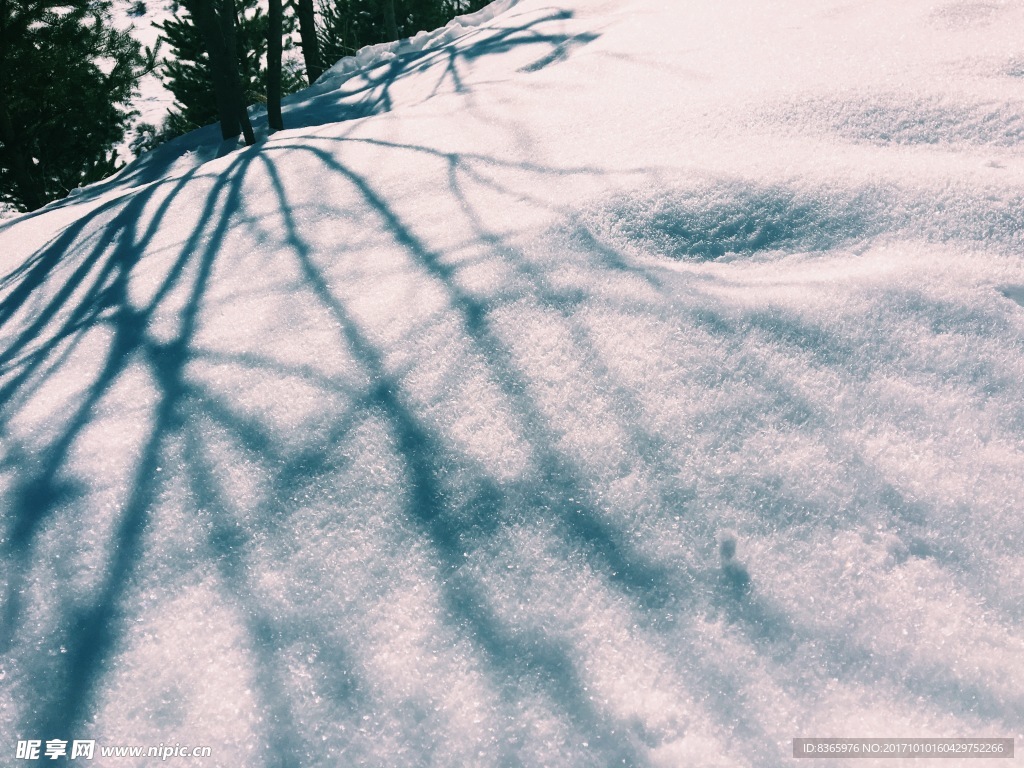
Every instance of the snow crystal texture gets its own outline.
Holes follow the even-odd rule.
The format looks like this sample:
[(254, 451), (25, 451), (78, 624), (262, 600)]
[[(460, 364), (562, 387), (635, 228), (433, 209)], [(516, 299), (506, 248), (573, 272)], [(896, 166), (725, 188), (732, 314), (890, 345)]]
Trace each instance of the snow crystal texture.
[[(0, 225), (0, 748), (11, 762), (18, 739), (95, 739), (98, 745), (210, 745), (202, 766), (789, 766), (794, 737), (1012, 736), (1024, 748), (1024, 261), (1024, 162), (1020, 155), (1024, 5), (968, 2), (567, 0), (557, 6), (524, 0), (342, 63), (285, 106), (286, 129), (245, 148), (221, 145), (211, 129), (172, 143), (72, 199)], [(147, 759), (96, 755), (95, 765), (152, 765)]]

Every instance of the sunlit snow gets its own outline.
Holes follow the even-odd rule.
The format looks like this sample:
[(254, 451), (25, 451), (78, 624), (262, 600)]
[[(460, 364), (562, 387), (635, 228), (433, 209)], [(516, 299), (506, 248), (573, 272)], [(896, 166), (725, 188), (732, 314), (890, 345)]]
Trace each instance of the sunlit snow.
[[(793, 737), (1014, 737), (1024, 746), (1024, 3), (959, 1), (519, 0), (400, 46), (383, 46), (341, 63), (285, 105), (285, 129), (248, 148), (220, 143), (215, 126), (179, 139), (69, 200), (0, 225), (0, 653), (0, 754), (12, 765), (18, 739), (95, 739), (98, 745), (208, 744), (212, 757), (166, 761), (201, 766), (840, 766), (843, 760), (793, 760)], [(98, 757), (94, 765), (153, 765), (153, 760)]]

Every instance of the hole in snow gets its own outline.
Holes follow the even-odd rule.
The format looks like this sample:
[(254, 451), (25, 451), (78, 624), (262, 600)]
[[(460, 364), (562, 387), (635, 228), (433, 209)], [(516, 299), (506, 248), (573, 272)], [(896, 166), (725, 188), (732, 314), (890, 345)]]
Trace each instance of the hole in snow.
[(737, 545), (736, 534), (731, 531), (723, 531), (718, 537), (722, 579), (730, 592), (737, 597), (747, 594), (751, 587), (751, 578), (745, 565), (736, 557)]

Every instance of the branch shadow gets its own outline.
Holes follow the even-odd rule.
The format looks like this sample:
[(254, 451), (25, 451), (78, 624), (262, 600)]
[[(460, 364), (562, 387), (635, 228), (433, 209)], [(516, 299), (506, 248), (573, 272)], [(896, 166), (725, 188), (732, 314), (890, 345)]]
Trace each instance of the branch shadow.
[[(109, 328), (110, 340), (103, 364), (57, 435), (31, 461), (16, 453), (4, 457), (19, 479), (10, 501), (4, 548), (10, 572), (4, 601), (2, 646), (5, 653), (13, 652), (23, 621), (25, 595), (30, 587), (29, 571), (40, 556), (37, 550), (38, 539), (54, 518), (85, 499), (64, 477), (72, 448), (97, 416), (98, 405), (131, 366), (143, 366), (151, 375), (159, 395), (121, 507), (103, 576), (90, 598), (65, 612), (51, 642), (61, 637), (61, 660), (56, 669), (35, 659), (32, 666), (43, 666), (53, 685), (40, 695), (26, 730), (70, 739), (92, 714), (97, 689), (119, 645), (127, 593), (144, 559), (143, 539), (162, 490), (160, 470), (169, 442), (186, 427), (184, 415), (194, 387), (184, 379), (208, 282), (232, 220), (240, 211), (243, 183), (253, 153), (242, 153), (226, 172), (214, 180), (196, 222), (149, 302), (140, 306), (130, 297), (129, 280), (139, 268), (154, 236), (193, 174), (142, 190), (108, 218), (113, 203), (83, 218), (37, 254), (3, 304), (2, 319), (6, 324), (42, 285), (87, 229), (98, 228), (101, 235), (68, 276), (53, 278), (61, 282), (4, 354), (5, 361), (12, 361), (3, 389), (6, 404), (28, 400), (39, 385), (33, 378), (46, 379), (66, 362), (80, 335), (97, 328)], [(154, 339), (148, 327), (168, 294), (177, 289), (187, 294), (178, 321), (177, 333), (167, 339)], [(49, 330), (47, 340), (26, 354), (15, 355)], [(7, 432), (15, 408), (6, 408), (0, 428)], [(254, 635), (267, 634), (263, 624), (254, 622)], [(157, 202), (145, 226), (147, 205)], [(164, 199), (158, 202), (156, 192), (166, 186)]]
[[(567, 59), (579, 48), (597, 39), (598, 34), (551, 31), (552, 26), (573, 20), (574, 12), (564, 9), (547, 9), (535, 14), (506, 15), (498, 22), (472, 30), (461, 37), (438, 48), (401, 53), (385, 61), (335, 75), (330, 72), (308, 91), (301, 92), (285, 102), (286, 128), (305, 128), (363, 118), (392, 111), (399, 106), (428, 100), (444, 93), (473, 94), (467, 83), (467, 76), (478, 61), (501, 54), (514, 54), (519, 58), (540, 53), (538, 57), (521, 68), (522, 72), (534, 72)], [(423, 95), (422, 81), (434, 77), (434, 85)], [(416, 84), (408, 93), (397, 93), (407, 80)]]
[[(101, 692), (145, 607), (132, 604), (134, 587), (154, 558), (146, 542), (176, 483), (186, 489), (183, 515), (203, 533), (192, 570), (213, 577), (240, 620), (263, 726), (261, 761), (272, 766), (300, 766), (342, 759), (341, 750), (311, 756), (304, 734), (326, 724), (305, 722), (303, 695), (287, 671), (290, 648), (330, 657), (313, 686), (352, 721), (367, 719), (381, 668), (372, 659), (374, 641), (356, 625), (328, 627), (313, 608), (292, 625), (266, 598), (261, 569), (272, 559), (255, 542), (287, 539), (310, 504), (325, 517), (355, 522), (330, 497), (296, 501), (360, 461), (355, 435), (371, 421), (382, 423), (385, 444), (400, 470), (381, 484), (400, 513), (393, 526), (409, 526), (426, 561), (442, 627), (473, 652), (506, 726), (495, 745), (502, 764), (529, 764), (512, 722), (523, 689), (534, 689), (594, 764), (646, 766), (663, 738), (592, 695), (593, 677), (572, 628), (512, 618), (479, 558), (506, 533), (544, 518), (565, 564), (608, 590), (611, 602), (666, 656), (700, 648), (693, 629), (703, 611), (721, 620), (769, 664), (791, 663), (798, 648), (823, 642), (833, 649), (827, 672), (856, 683), (871, 650), (840, 636), (827, 637), (789, 614), (738, 564), (708, 569), (648, 546), (608, 499), (609, 476), (671, 475), (685, 450), (653, 423), (636, 418), (646, 407), (578, 310), (591, 304), (645, 312), (636, 296), (664, 297), (673, 287), (586, 228), (569, 226), (568, 239), (601, 275), (637, 276), (636, 294), (608, 298), (587, 292), (486, 224), (469, 186), (506, 196), (514, 194), (486, 171), (516, 171), (547, 180), (601, 174), (600, 168), (557, 168), (376, 140), (319, 138), (306, 143), (270, 142), (234, 154), (224, 171), (209, 179), (196, 172), (154, 183), (82, 216), (3, 281), (0, 328), (8, 340), (0, 351), (0, 435), (6, 438), (0, 469), (15, 478), (1, 541), (8, 571), (0, 649), (52, 684), (36, 694), (19, 726), (28, 734), (71, 739), (96, 716)], [(388, 336), (359, 303), (359, 287), (345, 284), (360, 268), (356, 248), (318, 232), (318, 224), (354, 215), (421, 282), (438, 291), (440, 309), (426, 320), (450, 332), (481, 364), (522, 435), (527, 468), (511, 480), (472, 458), (426, 410), (409, 376), (423, 357), (445, 358), (445, 350), (420, 350), (411, 362), (396, 354), (410, 334)], [(55, 538), (75, 539), (75, 507), (90, 505), (90, 476), (77, 470), (75, 450), (103, 448), (103, 438), (91, 433), (109, 396), (131, 370), (144, 373), (154, 392), (130, 476), (111, 515), (116, 519), (101, 575), (83, 599), (58, 577), (50, 579), (57, 618), (34, 625), (31, 604)], [(505, 260), (510, 287), (483, 294), (466, 286), (462, 266), (421, 232), (383, 188), (342, 158), (345, 145), (426, 156), (445, 167), (444, 192), (462, 209), (471, 240)], [(516, 341), (502, 331), (500, 315), (524, 307), (547, 319), (592, 377), (607, 382), (601, 414), (618, 432), (627, 460), (593, 459), (568, 440), (544, 396), (544, 373), (526, 366)], [(748, 705), (743, 673), (697, 653), (674, 666), (699, 672), (693, 680), (666, 682), (702, 701), (717, 729), (736, 738), (736, 755), (776, 755), (779, 739)], [(249, 336), (241, 349), (223, 349), (203, 333), (207, 325), (227, 335), (223, 303), (244, 298), (282, 311), (269, 325), (290, 337), (288, 307), (302, 307), (345, 364), (341, 373), (320, 366), (311, 345), (312, 323), (298, 324), (289, 349)], [(90, 333), (106, 333), (105, 351), (75, 405), (59, 415), (57, 429), (32, 438), (23, 414), (43, 389), (67, 374)], [(465, 81), (450, 51), (391, 64), (353, 96), (370, 113), (396, 106), (390, 89), (405, 76), (443, 60), (443, 77), (458, 91)], [(527, 67), (534, 71), (559, 61), (585, 41), (535, 33), (527, 26), (506, 29), (459, 49), (464, 60), (525, 45), (553, 48)], [(688, 543), (712, 541), (718, 521), (692, 510), (697, 489), (652, 483), (651, 506), (683, 514)], [(812, 343), (822, 365), (832, 365), (841, 341), (782, 317), (753, 315), (747, 323), (782, 344)], [(964, 689), (952, 674), (916, 670), (903, 681), (903, 689), (951, 709)], [(786, 382), (758, 382), (775, 418), (797, 424), (814, 410)], [(319, 399), (314, 433), (309, 422), (277, 423), (305, 387)], [(331, 180), (332, 191), (310, 206), (304, 178), (288, 173), (297, 161)], [(687, 319), (725, 338), (744, 332), (728, 316), (709, 310)], [(999, 697), (979, 684), (969, 691), (986, 717), (1006, 714)], [(254, 501), (233, 492), (227, 475), (239, 467), (251, 474)], [(233, 257), (251, 271), (247, 285), (232, 285), (223, 260)], [(295, 382), (260, 404), (254, 393), (267, 382)], [(180, 228), (172, 257), (159, 262), (167, 228)], [(285, 275), (272, 296), (256, 269)], [(440, 366), (451, 399), (458, 399), (455, 371)], [(909, 517), (917, 511), (895, 497), (887, 502)], [(38, 648), (60, 645), (65, 652), (37, 659)], [(384, 573), (379, 581), (399, 583), (399, 574)], [(146, 292), (135, 281), (157, 276)], [(225, 375), (203, 378), (200, 365)]]

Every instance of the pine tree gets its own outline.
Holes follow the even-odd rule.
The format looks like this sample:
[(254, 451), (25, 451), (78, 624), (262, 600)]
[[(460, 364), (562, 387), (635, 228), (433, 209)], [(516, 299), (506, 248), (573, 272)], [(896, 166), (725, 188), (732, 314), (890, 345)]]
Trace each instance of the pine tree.
[(304, 63), (309, 84), (312, 85), (324, 71), (325, 66), (320, 47), (313, 0), (295, 0), (295, 11), (299, 26)]
[(128, 106), (145, 61), (139, 45), (128, 33), (113, 29), (110, 19), (110, 3), (105, 0), (0, 0), (0, 199), (22, 210), (34, 210), (80, 186), (102, 178), (117, 168), (117, 158), (112, 148), (123, 139), (127, 122), (133, 114)]
[[(157, 25), (173, 54), (163, 65), (162, 75), (166, 85), (175, 97), (175, 104), (169, 112), (165, 125), (165, 135), (179, 135), (217, 121), (223, 117), (218, 105), (217, 82), (203, 31), (197, 23), (197, 13), (202, 19), (204, 11), (211, 13), (210, 24), (218, 26), (209, 32), (225, 39), (220, 23), (234, 21), (234, 51), (220, 50), (228, 60), (222, 66), (234, 67), (240, 92), (229, 97), (241, 101), (243, 107), (263, 100), (266, 73), (261, 64), (267, 46), (267, 18), (256, 0), (242, 0), (233, 13), (211, 0), (188, 0), (184, 9), (162, 24)], [(240, 107), (224, 107), (235, 112), (235, 121), (241, 120)], [(224, 136), (237, 135), (240, 131), (228, 126)]]
[(431, 30), (442, 26), (457, 15), (472, 12), (486, 6), (490, 0), (320, 0), (320, 26), (319, 41), (323, 63), (328, 66), (345, 56), (354, 55), (361, 47), (411, 36), (421, 30)]
[(344, 57), (354, 55), (360, 47), (377, 42), (382, 42), (385, 38), (375, 20), (375, 3), (371, 0), (320, 0), (320, 47), (325, 65), (329, 66)]
[(282, 48), (283, 26), (283, 11), (282, 0), (269, 0), (267, 47), (267, 107), (268, 125), (271, 130), (279, 130), (283, 129), (282, 109), (281, 105), (282, 91)]
[[(226, 138), (238, 135), (240, 129), (248, 133), (245, 106), (267, 101), (268, 71), (262, 63), (268, 52), (269, 18), (257, 0), (188, 0), (183, 0), (183, 9), (158, 27), (162, 33), (161, 39), (168, 44), (173, 54), (164, 64), (161, 73), (165, 84), (175, 97), (175, 103), (168, 115), (161, 136), (169, 138), (221, 120), (222, 135)], [(305, 86), (303, 73), (294, 67), (278, 68), (281, 74), (280, 91), (284, 96)], [(294, 19), (282, 16), (282, 33), (286, 40), (293, 27)], [(216, 48), (216, 56), (210, 57), (211, 44)], [(226, 78), (233, 83), (237, 78), (237, 86), (222, 81)], [(228, 98), (233, 106), (219, 103)], [(225, 47), (227, 39), (233, 39), (233, 45)], [(230, 111), (234, 118), (224, 114), (221, 109)]]

